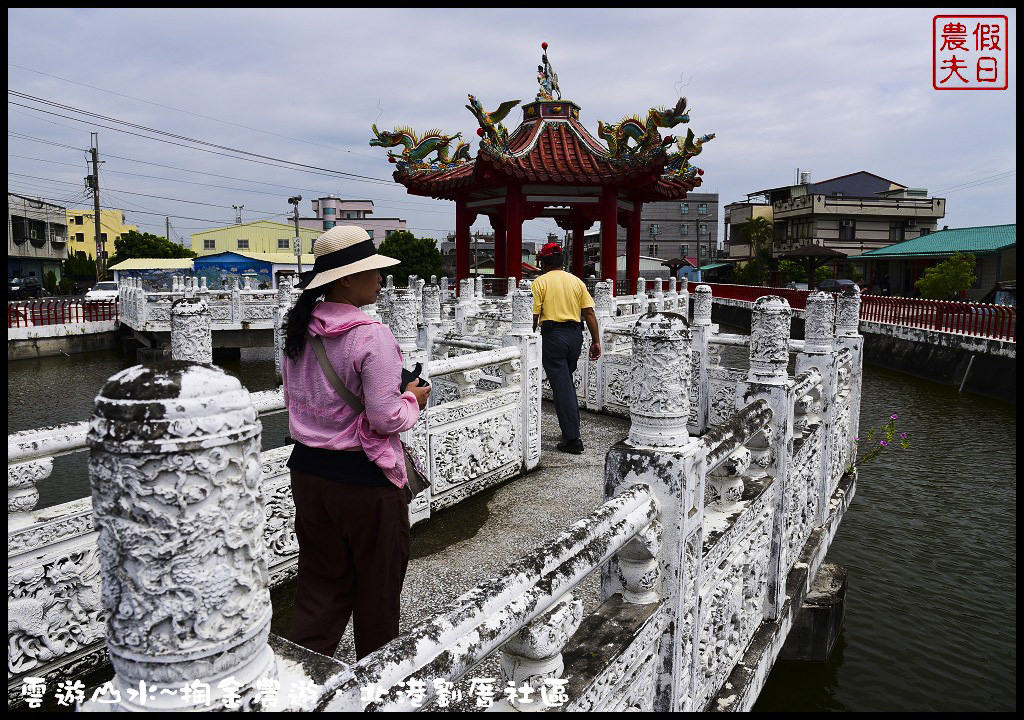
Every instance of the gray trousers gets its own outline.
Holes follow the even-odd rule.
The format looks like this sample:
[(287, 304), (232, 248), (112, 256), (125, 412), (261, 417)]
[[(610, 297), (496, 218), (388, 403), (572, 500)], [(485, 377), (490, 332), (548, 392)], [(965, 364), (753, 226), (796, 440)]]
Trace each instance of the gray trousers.
[(578, 402), (572, 376), (576, 369), (582, 347), (583, 337), (581, 327), (561, 326), (549, 326), (545, 324), (541, 326), (542, 344), (542, 363), (553, 393), (553, 399), (560, 428), (563, 439), (571, 441), (580, 438), (580, 419)]

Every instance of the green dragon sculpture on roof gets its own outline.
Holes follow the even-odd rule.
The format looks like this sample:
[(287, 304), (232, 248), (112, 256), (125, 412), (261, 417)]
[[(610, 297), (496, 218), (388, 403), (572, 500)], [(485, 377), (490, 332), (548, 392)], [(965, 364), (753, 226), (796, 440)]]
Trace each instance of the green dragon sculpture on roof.
[[(630, 116), (615, 124), (598, 123), (598, 135), (608, 143), (610, 156), (615, 159), (624, 159), (642, 156), (662, 146), (665, 142), (657, 128), (670, 128), (681, 123), (689, 122), (689, 116), (686, 110), (687, 98), (681, 98), (672, 109), (660, 108), (651, 108), (645, 121), (636, 116)], [(635, 144), (629, 145), (630, 140)]]
[[(394, 131), (378, 131), (374, 123), (371, 127), (374, 137), (369, 141), (369, 145), (389, 148), (401, 145), (405, 148), (400, 155), (388, 152), (389, 162), (396, 163), (400, 172), (412, 172), (435, 171), (454, 168), (469, 161), (469, 143), (459, 141), (453, 155), (449, 155), (451, 142), (461, 138), (461, 133), (446, 135), (440, 130), (431, 130), (421, 138), (410, 128), (402, 126), (396, 127)], [(437, 156), (432, 160), (426, 160), (433, 152)]]
[(692, 180), (695, 175), (703, 173), (699, 169), (689, 163), (690, 159), (701, 153), (703, 149), (703, 144), (716, 138), (714, 133), (704, 135), (696, 138), (692, 129), (688, 129), (686, 138), (677, 140), (676, 144), (679, 151), (670, 156), (663, 173), (664, 177)]
[(515, 106), (519, 104), (520, 100), (512, 100), (504, 102), (495, 110), (491, 112), (484, 111), (481, 103), (474, 95), (468, 94), (469, 104), (465, 107), (470, 110), (477, 119), (480, 126), (478, 133), (482, 138), (481, 142), (486, 141), (496, 149), (504, 153), (508, 153), (508, 132), (501, 122)]

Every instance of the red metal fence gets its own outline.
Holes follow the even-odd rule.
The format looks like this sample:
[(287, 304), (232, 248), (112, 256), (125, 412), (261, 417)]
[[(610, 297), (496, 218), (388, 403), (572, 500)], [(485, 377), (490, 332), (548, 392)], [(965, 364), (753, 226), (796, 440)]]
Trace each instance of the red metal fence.
[[(860, 320), (1016, 342), (1016, 307), (977, 303), (861, 295)], [(710, 286), (713, 297), (753, 302), (763, 295), (775, 295), (785, 298), (794, 309), (805, 310), (809, 291), (755, 286), (703, 283)]]
[(8, 302), (8, 327), (12, 328), (118, 320), (118, 299), (90, 301), (63, 299)]

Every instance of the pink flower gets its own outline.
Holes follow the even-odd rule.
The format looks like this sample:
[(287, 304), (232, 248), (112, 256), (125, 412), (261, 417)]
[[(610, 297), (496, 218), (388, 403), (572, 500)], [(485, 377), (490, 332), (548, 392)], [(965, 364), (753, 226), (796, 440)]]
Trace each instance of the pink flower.
[(894, 420), (898, 419), (898, 415), (897, 414), (893, 414), (892, 416), (891, 414), (891, 419)]
[(884, 447), (888, 445), (887, 441), (883, 440), (881, 440), (880, 443), (880, 445)]

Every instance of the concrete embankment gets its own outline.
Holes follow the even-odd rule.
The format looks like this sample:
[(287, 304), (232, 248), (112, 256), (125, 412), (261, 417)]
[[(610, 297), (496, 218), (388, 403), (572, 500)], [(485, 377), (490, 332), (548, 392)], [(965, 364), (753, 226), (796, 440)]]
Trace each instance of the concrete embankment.
[[(865, 362), (916, 376), (996, 399), (1016, 404), (1016, 343), (907, 327), (862, 321), (859, 328), (864, 337)], [(751, 311), (749, 305), (741, 302), (714, 299), (712, 317), (714, 322), (736, 326), (749, 332)], [(798, 317), (795, 311), (792, 324), (793, 338), (802, 338), (804, 325), (802, 315)]]
[(67, 355), (94, 351), (116, 349), (122, 346), (117, 329), (117, 320), (107, 321), (11, 328), (8, 329), (8, 360), (32, 359), (63, 354)]

